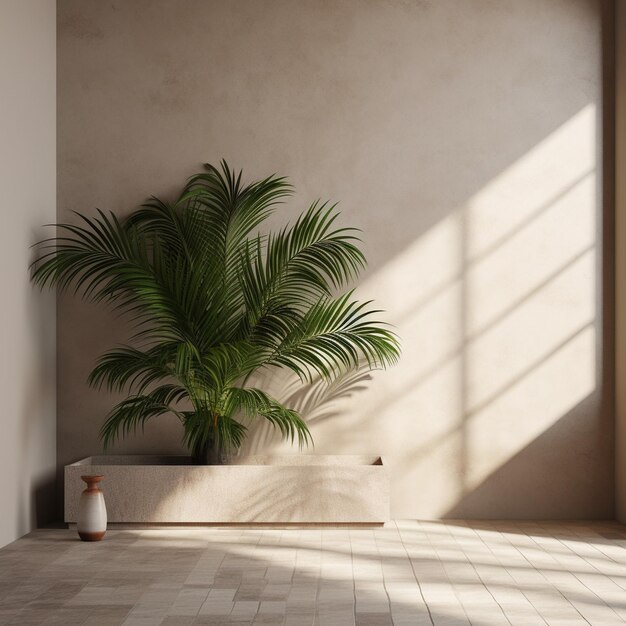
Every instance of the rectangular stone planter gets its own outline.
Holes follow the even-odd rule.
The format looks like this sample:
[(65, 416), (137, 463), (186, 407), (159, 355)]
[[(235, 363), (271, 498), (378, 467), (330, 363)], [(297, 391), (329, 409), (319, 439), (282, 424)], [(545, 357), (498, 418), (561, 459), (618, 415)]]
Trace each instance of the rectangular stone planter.
[(351, 456), (294, 455), (290, 456), (267, 456), (233, 457), (221, 466), (192, 466), (189, 457), (163, 456), (91, 456), (65, 467), (65, 521), (71, 524), (76, 522), (79, 495), (85, 486), (79, 476), (90, 474), (102, 474), (105, 478), (100, 484), (105, 498), (109, 522), (125, 524), (154, 524), (347, 523), (381, 524), (389, 519), (389, 481), (386, 468), (379, 457)]

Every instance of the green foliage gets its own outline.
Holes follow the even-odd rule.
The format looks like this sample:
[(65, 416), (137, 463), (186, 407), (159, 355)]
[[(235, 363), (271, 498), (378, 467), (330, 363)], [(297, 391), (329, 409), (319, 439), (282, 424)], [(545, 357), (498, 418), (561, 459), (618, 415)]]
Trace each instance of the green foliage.
[(105, 448), (117, 437), (142, 427), (152, 417), (172, 412), (183, 422), (185, 443), (196, 452), (215, 436), (226, 446), (239, 447), (246, 435), (245, 420), (260, 417), (269, 421), (286, 437), (302, 445), (310, 442), (310, 434), (302, 417), (259, 389), (246, 387), (249, 376), (262, 367), (288, 367), (307, 382), (319, 377), (328, 381), (365, 363), (372, 369), (394, 364), (400, 355), (397, 337), (373, 316), (380, 312), (354, 300), (350, 291), (338, 297), (333, 296), (356, 278), (365, 263), (354, 228), (337, 228), (335, 205), (315, 203), (292, 225), (268, 235), (260, 235), (257, 228), (292, 191), (284, 178), (272, 176), (248, 185), (223, 161), (220, 168), (206, 164), (205, 171), (191, 178), (174, 204), (153, 198), (123, 221), (101, 211), (91, 218), (78, 213), (76, 223), (59, 224), (57, 236), (38, 243), (39, 256), (33, 265), (33, 279), (38, 286), (56, 285), (61, 290), (70, 289), (89, 300), (108, 303), (131, 316), (136, 328), (131, 345), (113, 349), (101, 356), (88, 381), (93, 386), (132, 394), (113, 408), (100, 431)]

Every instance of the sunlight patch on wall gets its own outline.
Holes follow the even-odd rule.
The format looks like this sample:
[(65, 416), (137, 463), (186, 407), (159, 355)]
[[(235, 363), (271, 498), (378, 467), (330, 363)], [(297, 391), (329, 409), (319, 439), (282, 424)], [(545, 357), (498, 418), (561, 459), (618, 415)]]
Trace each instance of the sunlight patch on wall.
[(595, 106), (589, 105), (511, 166), (470, 200), (466, 209), (467, 259), (465, 310), (465, 380), (466, 460), (465, 489), (470, 490), (562, 417), (594, 390), (596, 381), (595, 304), (596, 293), (595, 208), (596, 183), (595, 164)]
[[(470, 257), (466, 280), (468, 295), (466, 314), (468, 335), (473, 336), (487, 329), (513, 308), (556, 278), (584, 253), (593, 249), (595, 237), (595, 220), (594, 201), (596, 180), (594, 174), (586, 174), (581, 180), (550, 204), (530, 222), (509, 233), (507, 241), (474, 262)], [(586, 305), (589, 289), (595, 286), (586, 279), (582, 286), (587, 292), (580, 305)], [(468, 231), (473, 230), (471, 212), (468, 218)]]
[[(594, 272), (595, 258), (593, 252), (586, 252), (583, 256), (565, 268), (543, 286), (513, 308), (503, 319), (491, 325), (474, 339), (469, 340), (466, 347), (466, 396), (465, 409), (468, 413), (489, 402), (494, 395), (506, 393), (508, 387), (520, 378), (532, 373), (548, 356), (565, 344), (583, 328), (593, 323), (594, 315)], [(587, 369), (586, 364), (572, 363), (573, 367)], [(568, 372), (564, 370), (563, 375), (567, 377)], [(593, 363), (593, 351), (590, 355)]]
[[(376, 376), (369, 390), (359, 397), (362, 424), (378, 420), (393, 424), (390, 435), (382, 428), (376, 440), (381, 450), (389, 449), (406, 476), (394, 497), (399, 501), (407, 488), (417, 489), (443, 513), (595, 391), (596, 381), (596, 196), (596, 111), (590, 104), (506, 169), (456, 211), (438, 223), (365, 283), (359, 292), (384, 304), (403, 341), (402, 363), (391, 372)], [(392, 434), (405, 432), (404, 447), (392, 446)]]
[[(468, 219), (467, 246), (467, 260), (471, 261), (488, 250), (503, 238), (515, 233), (533, 216), (549, 208), (584, 178), (594, 174), (596, 166), (596, 108), (594, 104), (589, 104), (492, 180), (468, 201), (465, 211)], [(563, 225), (564, 240), (572, 225), (569, 221)]]
[(526, 445), (544, 432), (591, 393), (595, 387), (595, 346), (596, 338), (593, 326), (589, 324), (577, 333), (554, 352), (532, 367), (528, 373), (506, 388), (505, 392), (486, 403), (484, 407), (469, 415), (466, 432), (468, 463), (464, 478), (466, 491), (473, 489)]
[[(442, 515), (591, 394), (596, 386), (597, 359), (596, 268), (597, 183), (595, 170), (596, 122), (594, 106), (588, 106), (543, 140), (452, 213), (442, 219), (358, 287), (360, 298), (372, 298), (387, 309), (384, 318), (394, 324), (404, 347), (400, 364), (388, 372), (375, 372), (365, 383), (347, 384), (341, 393), (329, 394), (272, 376), (264, 383), (273, 394), (302, 410), (313, 430), (316, 447), (308, 452), (379, 453), (394, 473), (392, 507), (400, 516), (408, 489), (420, 494), (425, 516)], [(258, 428), (249, 441), (249, 451), (297, 452), (267, 428)]]
[(413, 315), (452, 285), (459, 277), (463, 268), (462, 227), (461, 214), (455, 213), (444, 218), (416, 240), (413, 244), (386, 263), (382, 270), (371, 277), (359, 287), (359, 291), (381, 303), (397, 323), (402, 320)]

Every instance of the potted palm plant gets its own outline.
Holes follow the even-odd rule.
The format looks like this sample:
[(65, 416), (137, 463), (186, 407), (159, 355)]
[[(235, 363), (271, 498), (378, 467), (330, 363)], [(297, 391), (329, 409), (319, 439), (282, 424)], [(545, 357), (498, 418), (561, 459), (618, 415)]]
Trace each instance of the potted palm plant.
[(103, 353), (88, 380), (94, 387), (127, 392), (128, 396), (113, 408), (100, 430), (104, 447), (159, 415), (173, 413), (181, 420), (184, 441), (197, 464), (219, 464), (222, 451), (237, 449), (247, 434), (246, 419), (265, 418), (286, 437), (304, 446), (312, 440), (303, 417), (262, 390), (249, 385), (250, 376), (263, 367), (289, 368), (305, 381), (318, 377), (329, 381), (347, 371), (364, 365), (371, 369), (392, 365), (399, 357), (398, 339), (384, 324), (373, 318), (379, 312), (343, 291), (365, 265), (355, 229), (335, 227), (336, 206), (316, 202), (291, 225), (271, 234), (259, 234), (259, 226), (292, 191), (285, 178), (273, 176), (248, 184), (222, 160), (220, 168), (207, 164), (204, 171), (190, 178), (175, 203), (153, 198), (123, 220), (100, 211), (94, 216), (77, 215), (76, 223), (57, 224), (57, 236), (37, 243), (38, 257), (33, 264), (33, 281), (42, 288), (50, 284), (62, 290), (70, 288), (88, 299), (105, 302), (130, 315), (137, 329), (129, 344)]

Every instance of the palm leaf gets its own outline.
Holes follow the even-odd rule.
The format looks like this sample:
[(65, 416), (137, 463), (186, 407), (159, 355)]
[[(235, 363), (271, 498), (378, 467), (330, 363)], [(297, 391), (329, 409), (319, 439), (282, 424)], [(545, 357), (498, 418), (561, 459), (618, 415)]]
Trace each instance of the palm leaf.
[(259, 416), (263, 417), (279, 430), (284, 438), (288, 439), (293, 443), (296, 438), (300, 446), (311, 444), (312, 441), (308, 427), (300, 415), (295, 411), (286, 407), (263, 391), (255, 388), (238, 388), (234, 387), (227, 390), (228, 411), (233, 412), (240, 410), (248, 418)]
[(76, 215), (75, 223), (58, 224), (58, 235), (38, 243), (38, 257), (31, 268), (34, 282), (41, 287), (54, 286), (112, 306), (115, 311), (127, 315), (135, 328), (130, 344), (103, 353), (88, 379), (91, 386), (131, 394), (112, 409), (100, 432), (105, 445), (144, 426), (153, 417), (172, 412), (182, 421), (184, 443), (197, 454), (212, 440), (228, 448), (239, 448), (248, 431), (241, 419), (265, 418), (286, 438), (302, 446), (311, 443), (311, 435), (301, 415), (259, 389), (246, 387), (247, 378), (261, 367), (287, 367), (307, 381), (318, 376), (329, 382), (339, 373), (364, 366), (371, 369), (392, 365), (400, 357), (397, 336), (377, 319), (378, 311), (353, 299), (352, 292), (334, 296), (356, 278), (365, 265), (356, 229), (338, 227), (336, 205), (315, 202), (292, 224), (275, 233), (261, 234), (258, 229), (292, 190), (286, 179), (273, 175), (245, 185), (241, 175), (222, 161), (218, 167), (207, 164), (204, 171), (191, 177), (174, 203), (152, 197), (125, 220), (99, 210), (92, 216)]
[(384, 368), (395, 364), (399, 357), (399, 344), (395, 334), (386, 328), (383, 322), (373, 320), (372, 316), (382, 311), (367, 308), (370, 302), (361, 303), (351, 299), (352, 291), (336, 299), (322, 297), (289, 332), (269, 359), (270, 363), (288, 367), (302, 378), (311, 382), (316, 374), (325, 379), (331, 379), (340, 373), (358, 368), (365, 361), (369, 369)]
[(344, 228), (336, 229), (331, 228), (339, 215), (335, 210), (335, 205), (314, 203), (296, 222), (291, 228), (286, 228), (268, 238), (267, 242), (256, 240), (256, 245), (246, 250), (241, 265), (241, 285), (247, 310), (246, 327), (251, 333), (273, 306), (286, 303), (305, 308), (316, 302), (321, 295), (330, 295), (332, 290), (343, 286), (356, 277), (365, 264), (363, 254), (355, 244), (358, 240), (355, 229)]
[(133, 395), (119, 403), (113, 408), (103, 425), (100, 432), (103, 443), (105, 449), (118, 437), (137, 432), (139, 428), (143, 429), (146, 421), (153, 417), (169, 413), (173, 413), (182, 419), (184, 415), (172, 406), (186, 397), (187, 393), (185, 389), (177, 385), (162, 385), (146, 395)]
[(109, 391), (121, 391), (125, 388), (135, 388), (141, 393), (147, 386), (168, 376), (172, 376), (174, 372), (173, 363), (176, 356), (177, 344), (169, 343), (163, 343), (145, 351), (141, 351), (131, 346), (124, 346), (108, 351), (100, 357), (96, 366), (92, 371), (88, 380), (91, 386), (98, 388), (105, 386)]

